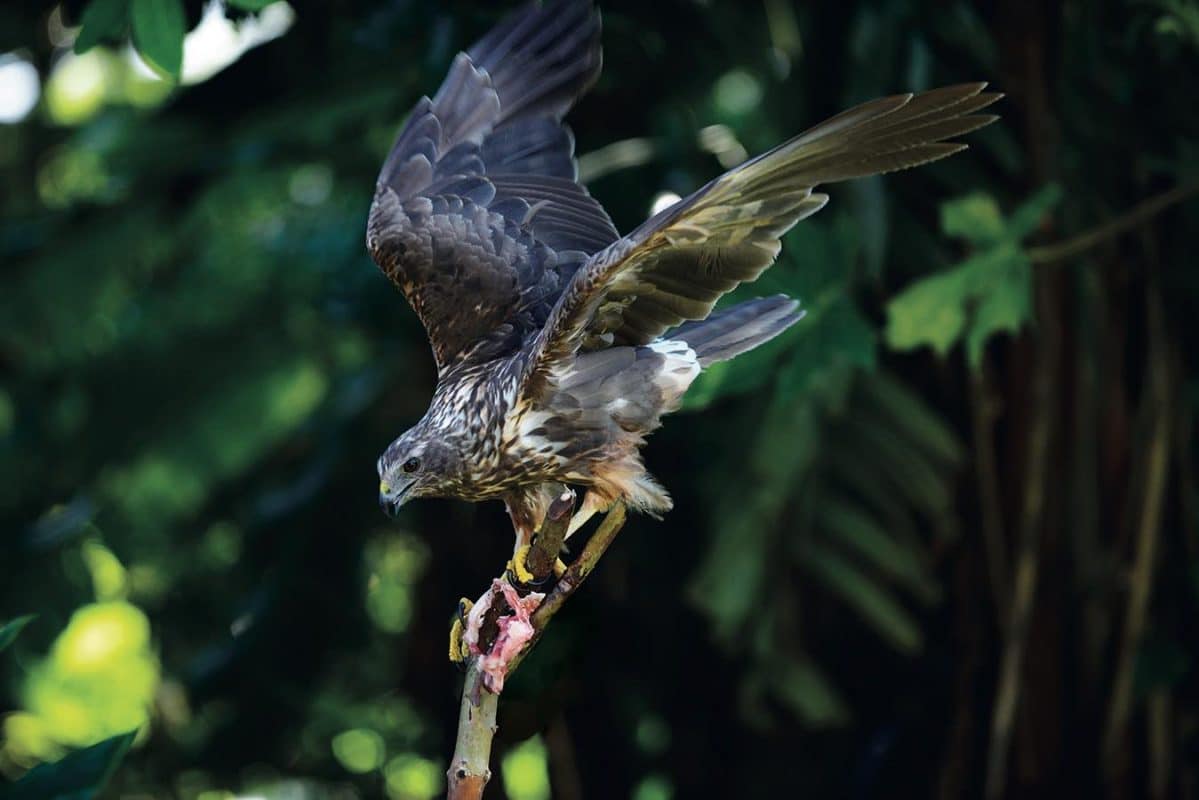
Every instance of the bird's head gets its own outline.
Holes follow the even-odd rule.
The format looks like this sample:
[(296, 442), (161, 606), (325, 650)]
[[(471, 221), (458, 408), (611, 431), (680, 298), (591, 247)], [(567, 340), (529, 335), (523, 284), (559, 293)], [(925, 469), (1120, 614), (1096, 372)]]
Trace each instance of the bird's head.
[(443, 434), (429, 430), (423, 425), (418, 425), (397, 438), (378, 460), (377, 467), (380, 480), (379, 495), (380, 503), (386, 513), (394, 517), (402, 505), (412, 498), (447, 496), (461, 471), (463, 461), (455, 445)]

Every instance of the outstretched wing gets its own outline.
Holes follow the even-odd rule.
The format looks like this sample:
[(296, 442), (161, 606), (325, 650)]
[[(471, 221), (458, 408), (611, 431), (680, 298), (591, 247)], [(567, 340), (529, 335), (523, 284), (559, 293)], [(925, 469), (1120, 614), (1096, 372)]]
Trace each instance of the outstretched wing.
[(567, 277), (589, 256), (618, 238), (609, 217), (577, 181), (572, 136), (560, 119), (598, 75), (601, 67), (600, 18), (589, 0), (564, 0), (548, 5), (531, 4), (510, 16), (469, 50), (456, 57), (436, 97), (419, 101), (397, 138), (379, 176), (367, 226), (367, 245), (376, 263), (403, 292), (427, 330), (440, 371), (466, 358), (492, 357), (520, 345), (522, 338), (541, 328)]
[(995, 101), (1001, 95), (981, 93), (986, 84), (978, 83), (877, 99), (841, 113), (780, 146), (732, 170), (642, 224), (638, 229), (593, 256), (565, 290), (532, 351), (526, 373), (526, 391), (536, 391), (558, 360), (575, 352), (584, 340), (609, 339), (618, 344), (646, 344), (685, 320), (704, 319), (718, 299), (741, 283), (755, 280), (777, 258), (781, 236), (799, 221), (821, 209), (829, 198), (812, 190), (820, 184), (903, 169), (942, 158), (966, 148), (965, 144), (945, 141), (991, 123), (996, 116), (974, 113)]

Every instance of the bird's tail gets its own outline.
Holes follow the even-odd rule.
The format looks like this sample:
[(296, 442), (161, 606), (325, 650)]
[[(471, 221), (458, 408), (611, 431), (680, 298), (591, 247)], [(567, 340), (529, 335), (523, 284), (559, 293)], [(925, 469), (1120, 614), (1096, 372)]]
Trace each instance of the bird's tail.
[(684, 341), (695, 352), (701, 367), (730, 359), (769, 341), (800, 320), (805, 313), (798, 308), (799, 303), (784, 294), (743, 302), (712, 314), (707, 319), (687, 323), (664, 335), (664, 339)]

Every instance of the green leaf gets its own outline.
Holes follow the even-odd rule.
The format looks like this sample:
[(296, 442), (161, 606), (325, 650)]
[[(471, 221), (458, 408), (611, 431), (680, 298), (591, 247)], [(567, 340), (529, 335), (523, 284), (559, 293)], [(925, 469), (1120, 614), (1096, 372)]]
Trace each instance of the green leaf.
[(275, 0), (227, 0), (228, 5), (245, 11), (254, 12), (260, 11), (267, 6), (277, 1)]
[(1015, 211), (1011, 216), (1008, 223), (1008, 233), (1011, 240), (1020, 241), (1036, 231), (1045, 216), (1062, 198), (1063, 194), (1060, 186), (1051, 182), (1041, 189)]
[(91, 0), (81, 15), (81, 28), (74, 44), (74, 53), (81, 54), (95, 46), (102, 39), (118, 35), (122, 30), (128, 17), (129, 0)]
[(997, 242), (1004, 238), (1006, 232), (1003, 218), (998, 204), (992, 196), (984, 193), (976, 193), (946, 202), (941, 207), (941, 228), (945, 234), (965, 239), (975, 245), (984, 245)]
[(861, 314), (852, 300), (843, 289), (828, 290), (819, 298), (808, 316), (796, 325), (802, 329), (788, 347), (788, 360), (779, 373), (779, 390), (788, 395), (817, 391), (828, 391), (849, 366), (872, 370), (876, 360), (876, 330)]
[(908, 350), (927, 345), (942, 356), (960, 341), (964, 341), (970, 366), (979, 367), (988, 339), (1000, 332), (1017, 332), (1031, 316), (1032, 267), (1019, 241), (1037, 228), (1046, 213), (1061, 199), (1061, 189), (1050, 183), (1015, 211), (1008, 223), (1004, 221), (994, 200), (985, 194), (974, 194), (942, 205), (942, 227), (947, 234), (965, 237), (978, 248), (975, 254), (952, 269), (918, 281), (892, 299), (887, 308), (886, 342), (894, 349)]
[(35, 615), (26, 615), (14, 619), (0, 626), (0, 651), (4, 650), (14, 642), (21, 630), (35, 618)]
[(917, 281), (891, 300), (887, 307), (887, 321), (884, 337), (889, 347), (898, 350), (913, 350), (925, 345), (931, 346), (938, 355), (945, 355), (959, 340), (966, 326), (966, 313), (964, 305), (963, 276), (957, 271), (953, 270)]
[(841, 598), (898, 651), (910, 655), (919, 652), (923, 645), (922, 634), (916, 622), (885, 588), (865, 575), (846, 559), (825, 547), (813, 543), (805, 555), (804, 563), (813, 576)]
[(1001, 332), (1017, 333), (1032, 314), (1032, 284), (1031, 265), (1023, 252), (1013, 245), (997, 249), (992, 257), (975, 265), (977, 287), (974, 294), (976, 305), (965, 343), (969, 364), (974, 369), (980, 368), (986, 343), (991, 336)]
[(782, 661), (770, 674), (771, 687), (776, 696), (808, 724), (816, 726), (834, 726), (846, 723), (850, 716), (849, 708), (821, 670), (810, 659)]
[(133, 38), (139, 52), (152, 67), (177, 80), (182, 66), (183, 42), (185, 31), (185, 16), (181, 0), (132, 0), (131, 13)]
[(881, 574), (892, 579), (923, 601), (929, 603), (936, 601), (940, 595), (939, 589), (914, 551), (891, 537), (875, 517), (861, 509), (859, 505), (831, 496), (816, 510), (818, 526), (834, 541), (856, 554)]
[(760, 434), (752, 446), (745, 472), (748, 487), (745, 493), (723, 497), (714, 514), (715, 532), (707, 557), (697, 570), (689, 586), (691, 600), (712, 619), (716, 638), (727, 643), (743, 632), (747, 620), (760, 609), (761, 593), (768, 579), (771, 537), (778, 528), (778, 518), (789, 498), (788, 487), (809, 467), (819, 452), (820, 407), (810, 398), (787, 399), (778, 392), (765, 416)]
[(131, 745), (136, 735), (136, 730), (104, 740), (86, 748), (74, 752), (56, 762), (39, 765), (28, 772), (3, 795), (6, 800), (90, 800), (98, 795), (110, 779)]

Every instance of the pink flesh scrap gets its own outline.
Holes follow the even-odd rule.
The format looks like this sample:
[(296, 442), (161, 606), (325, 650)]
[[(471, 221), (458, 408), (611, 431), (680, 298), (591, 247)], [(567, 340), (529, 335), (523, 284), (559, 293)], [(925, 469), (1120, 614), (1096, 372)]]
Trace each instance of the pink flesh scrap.
[[(473, 654), (479, 657), (478, 663), (483, 675), (483, 682), (488, 690), (497, 694), (502, 691), (511, 660), (518, 654), (533, 637), (535, 632), (530, 620), (530, 614), (541, 604), (545, 593), (531, 593), (522, 598), (506, 580), (494, 579), (491, 587), (473, 607), (467, 616), (466, 629), (463, 634), (463, 640)], [(479, 635), (484, 616), (501, 591), (514, 613), (497, 618), (499, 633), (489, 652), (484, 653), (479, 646)]]

